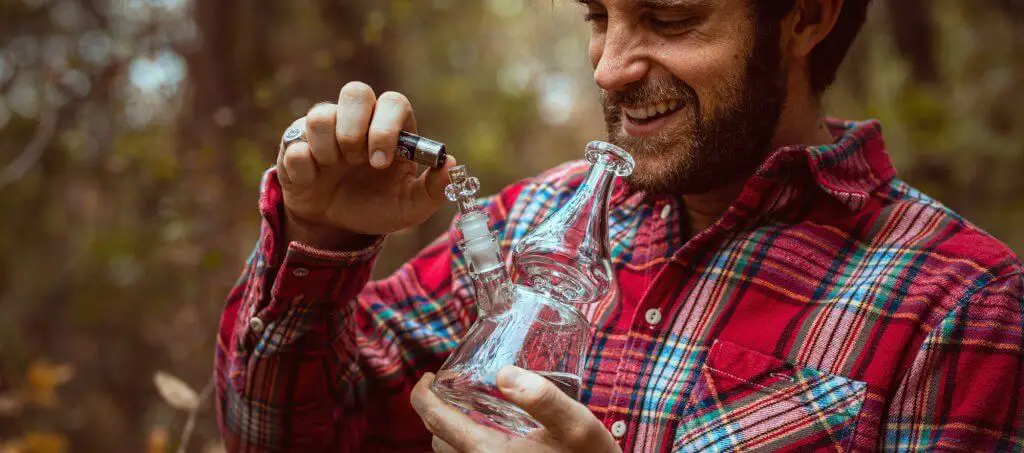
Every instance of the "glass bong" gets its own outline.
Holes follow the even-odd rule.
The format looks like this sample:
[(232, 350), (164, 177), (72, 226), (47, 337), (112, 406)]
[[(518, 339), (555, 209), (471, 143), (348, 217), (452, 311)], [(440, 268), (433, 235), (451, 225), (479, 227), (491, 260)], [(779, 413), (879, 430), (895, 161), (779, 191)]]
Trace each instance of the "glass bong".
[(474, 197), (479, 187), (477, 179), (469, 176), (463, 166), (450, 168), (451, 183), (446, 189), (447, 198), (458, 203), (462, 215), (455, 225), (463, 236), (458, 245), (468, 260), (477, 300), (479, 317), (467, 332), (463, 340), (437, 373), (432, 389), (445, 401), (457, 407), (476, 421), (511, 434), (523, 435), (541, 426), (536, 420), (504, 398), (496, 386), (496, 373), (506, 365), (515, 365), (542, 375), (571, 397), (578, 400), (586, 351), (590, 340), (590, 326), (576, 305), (613, 300), (618, 294), (610, 258), (607, 223), (609, 196), (615, 178), (630, 175), (634, 165), (632, 157), (621, 148), (595, 140), (586, 146), (585, 156), (592, 166), (572, 198), (517, 243), (512, 251), (511, 263), (514, 277), (506, 270), (496, 238), (488, 226), (489, 217), (477, 204)]

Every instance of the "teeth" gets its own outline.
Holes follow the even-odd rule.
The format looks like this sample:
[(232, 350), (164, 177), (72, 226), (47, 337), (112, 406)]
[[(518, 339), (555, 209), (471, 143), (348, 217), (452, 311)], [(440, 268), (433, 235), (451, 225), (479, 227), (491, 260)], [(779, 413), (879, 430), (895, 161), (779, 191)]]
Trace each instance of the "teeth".
[(646, 110), (644, 109), (633, 108), (623, 107), (623, 109), (626, 113), (626, 114), (632, 118), (639, 119), (646, 119)]
[(633, 107), (622, 107), (624, 112), (631, 118), (639, 120), (644, 120), (651, 117), (669, 112), (673, 112), (681, 106), (681, 101), (677, 100), (668, 100), (645, 106)]

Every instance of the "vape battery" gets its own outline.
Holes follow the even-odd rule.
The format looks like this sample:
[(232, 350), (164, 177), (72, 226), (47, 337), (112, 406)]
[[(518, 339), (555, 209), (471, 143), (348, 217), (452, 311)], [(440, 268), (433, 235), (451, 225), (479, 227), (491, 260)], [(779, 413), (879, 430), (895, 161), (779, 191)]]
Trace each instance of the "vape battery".
[(399, 134), (399, 141), (396, 154), (400, 157), (432, 168), (442, 168), (446, 160), (446, 149), (444, 144), (430, 139), (403, 131)]

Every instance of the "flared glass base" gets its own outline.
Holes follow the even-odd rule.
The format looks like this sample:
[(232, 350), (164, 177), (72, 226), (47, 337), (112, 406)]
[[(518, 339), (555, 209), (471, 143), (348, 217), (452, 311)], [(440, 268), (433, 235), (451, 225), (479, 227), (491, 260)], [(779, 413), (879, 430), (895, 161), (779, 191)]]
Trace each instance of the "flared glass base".
[(432, 389), (440, 398), (456, 407), (478, 423), (488, 426), (509, 434), (522, 436), (542, 426), (524, 411), (506, 400), (495, 386), (478, 382), (469, 382), (456, 372), (443, 370), (436, 377)]

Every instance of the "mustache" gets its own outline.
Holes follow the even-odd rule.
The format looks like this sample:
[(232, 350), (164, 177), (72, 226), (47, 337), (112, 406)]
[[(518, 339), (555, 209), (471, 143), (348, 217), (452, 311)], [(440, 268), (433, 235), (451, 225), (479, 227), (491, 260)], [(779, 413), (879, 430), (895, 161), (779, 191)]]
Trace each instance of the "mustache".
[(651, 104), (670, 99), (680, 99), (686, 104), (696, 104), (697, 98), (695, 91), (688, 84), (674, 77), (668, 78), (652, 79), (634, 83), (621, 90), (615, 91), (601, 90), (601, 101), (606, 111), (617, 111), (623, 106), (638, 106)]

